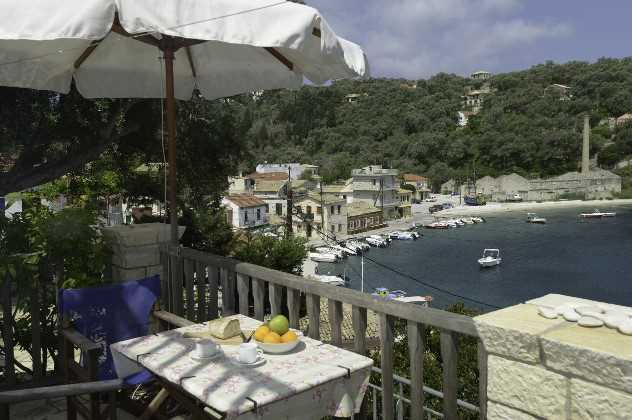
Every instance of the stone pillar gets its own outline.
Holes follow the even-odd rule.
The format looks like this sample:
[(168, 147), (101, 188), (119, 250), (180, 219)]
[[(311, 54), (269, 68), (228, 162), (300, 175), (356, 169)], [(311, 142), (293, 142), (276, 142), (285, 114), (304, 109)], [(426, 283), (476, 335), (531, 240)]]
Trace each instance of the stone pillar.
[(590, 172), (590, 161), (589, 157), (590, 149), (590, 123), (589, 116), (587, 113), (584, 117), (583, 137), (582, 154), (582, 160), (581, 173), (586, 174)]
[[(112, 249), (112, 280), (116, 282), (121, 281), (135, 280), (162, 273), (162, 267), (160, 263), (160, 246), (170, 241), (170, 224), (149, 223), (147, 224), (121, 225), (103, 228), (102, 232), (105, 239)], [(184, 233), (185, 227), (179, 225), (179, 238)]]
[(632, 336), (627, 336), (605, 326), (596, 328), (585, 328), (561, 318), (547, 319), (538, 314), (538, 305), (553, 307), (568, 303), (602, 307), (632, 313), (632, 309), (618, 306), (560, 295), (551, 294), (525, 303), (486, 314), (475, 318), (478, 330), (488, 355), (488, 419), (495, 419), (617, 419), (630, 418), (632, 411)]

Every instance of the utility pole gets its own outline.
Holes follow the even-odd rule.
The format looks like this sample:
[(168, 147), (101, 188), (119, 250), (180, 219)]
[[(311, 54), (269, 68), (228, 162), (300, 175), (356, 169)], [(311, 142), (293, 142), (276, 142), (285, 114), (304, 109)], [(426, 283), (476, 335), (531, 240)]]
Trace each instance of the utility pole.
[(361, 292), (365, 293), (364, 292), (364, 249), (362, 249), (361, 252)]
[(291, 167), (288, 166), (288, 173), (287, 196), (287, 205), (286, 224), (285, 235), (287, 238), (291, 237), (293, 233), (293, 229), (292, 225), (293, 215), (292, 216), (293, 210), (292, 194), (291, 173)]
[(320, 196), (321, 218), (321, 233), (326, 241), (327, 238), (328, 240), (327, 230), (326, 225), (325, 227), (324, 216), (325, 210), (323, 197), (323, 193), (322, 178), (319, 182), (320, 190)]

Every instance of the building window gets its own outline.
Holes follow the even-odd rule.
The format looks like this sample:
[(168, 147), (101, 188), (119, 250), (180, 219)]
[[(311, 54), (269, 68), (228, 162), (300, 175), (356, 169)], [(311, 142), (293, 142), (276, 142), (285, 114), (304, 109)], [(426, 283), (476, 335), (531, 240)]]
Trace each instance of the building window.
[(246, 222), (247, 224), (248, 220), (248, 214), (247, 209), (244, 213), (244, 222)]
[(316, 209), (316, 214), (321, 214), (322, 212), (322, 210), (320, 206), (317, 206)]
[(281, 216), (282, 214), (282, 209), (283, 207), (281, 203), (276, 203), (275, 208), (276, 215)]
[(306, 212), (307, 214), (311, 214), (312, 213), (312, 209), (311, 206), (306, 206)]
[(269, 204), (267, 204), (265, 205), (266, 209), (266, 213), (269, 213)]
[(333, 204), (330, 208), (330, 214), (332, 214), (333, 216), (334, 212), (334, 207)]
[(256, 214), (257, 220), (261, 220), (261, 209), (257, 208), (259, 209), (256, 209)]
[(373, 186), (377, 185), (376, 184), (376, 179), (373, 179), (372, 182)]
[(335, 225), (332, 224), (330, 227), (331, 234), (332, 233), (336, 232), (335, 231)]
[(341, 232), (342, 230), (342, 224), (338, 224), (338, 232)]
[(337, 214), (340, 214), (341, 210), (341, 205), (337, 205)]

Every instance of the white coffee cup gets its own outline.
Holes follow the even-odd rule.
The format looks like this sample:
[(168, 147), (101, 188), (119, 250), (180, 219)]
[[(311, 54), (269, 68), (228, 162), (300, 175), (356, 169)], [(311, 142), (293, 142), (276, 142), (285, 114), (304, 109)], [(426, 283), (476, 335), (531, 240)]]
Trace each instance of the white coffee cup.
[(259, 349), (256, 343), (250, 342), (246, 343), (242, 343), (239, 347), (239, 362), (249, 364), (257, 362), (259, 360), (263, 357), (263, 350)]
[(213, 341), (208, 339), (201, 339), (196, 342), (194, 352), (197, 357), (208, 357), (212, 356), (219, 350), (219, 346)]

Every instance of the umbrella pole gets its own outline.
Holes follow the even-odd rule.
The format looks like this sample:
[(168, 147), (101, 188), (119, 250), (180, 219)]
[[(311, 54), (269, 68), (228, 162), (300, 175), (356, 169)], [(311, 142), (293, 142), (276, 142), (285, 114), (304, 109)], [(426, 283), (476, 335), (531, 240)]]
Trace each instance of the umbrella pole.
[(173, 69), (174, 51), (172, 48), (164, 48), (163, 53), (165, 62), (166, 78), (166, 106), (168, 145), (168, 194), (170, 222), (170, 237), (172, 244), (178, 245), (178, 229), (177, 214), (176, 191), (177, 187), (176, 176), (176, 106), (174, 92), (174, 73)]

